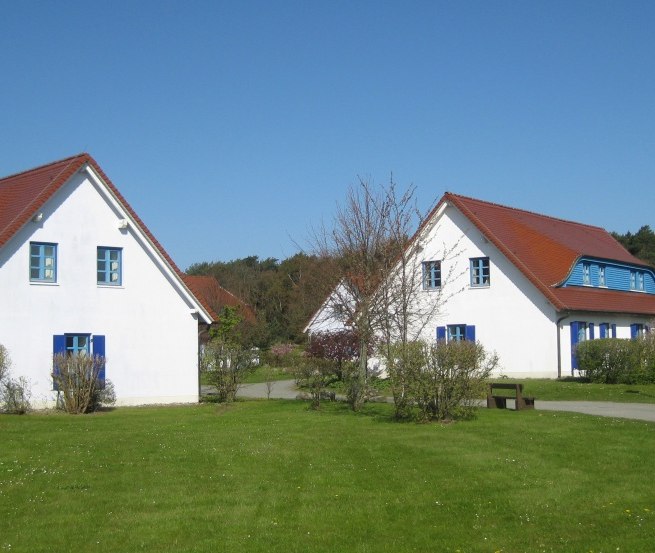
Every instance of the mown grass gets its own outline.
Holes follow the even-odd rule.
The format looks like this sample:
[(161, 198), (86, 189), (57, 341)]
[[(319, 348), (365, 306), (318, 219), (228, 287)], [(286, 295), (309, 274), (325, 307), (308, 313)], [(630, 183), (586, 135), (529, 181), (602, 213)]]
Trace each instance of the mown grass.
[[(655, 384), (632, 385), (616, 384), (599, 384), (587, 382), (583, 379), (496, 379), (492, 382), (519, 382), (524, 384), (524, 395), (536, 397), (540, 401), (605, 401), (625, 403), (655, 403)], [(380, 394), (391, 396), (390, 386), (388, 380), (380, 380), (373, 384)], [(342, 394), (345, 389), (342, 382), (337, 382), (331, 387)]]
[[(521, 382), (524, 386), (524, 394), (541, 400), (574, 401), (605, 401), (627, 403), (655, 403), (655, 384), (632, 385), (618, 384), (599, 384), (586, 382), (582, 379), (564, 379), (560, 380), (548, 379), (507, 379), (508, 382)], [(502, 382), (502, 380), (495, 380), (495, 382)]]
[(392, 422), (390, 405), (368, 405), (362, 414), (353, 414), (342, 404), (326, 404), (321, 412), (308, 411), (304, 402), (253, 401), (224, 406), (208, 405), (160, 408), (124, 408), (88, 416), (41, 414), (0, 417), (0, 551), (24, 552), (137, 551), (355, 552), (400, 551), (488, 552), (581, 551), (651, 551), (655, 538), (655, 484), (650, 476), (655, 468), (655, 424), (561, 413), (481, 410), (477, 420), (446, 425)]

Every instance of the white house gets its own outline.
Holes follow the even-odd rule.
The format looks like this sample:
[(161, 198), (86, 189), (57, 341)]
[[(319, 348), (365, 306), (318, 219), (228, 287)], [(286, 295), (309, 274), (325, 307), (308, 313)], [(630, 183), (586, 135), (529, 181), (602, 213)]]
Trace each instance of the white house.
[[(555, 377), (576, 374), (575, 346), (579, 341), (607, 337), (632, 338), (646, 331), (655, 314), (655, 270), (630, 254), (603, 228), (576, 223), (452, 194), (446, 193), (411, 240), (415, 270), (421, 271), (423, 288), (416, 302), (442, 302), (420, 333), (423, 340), (478, 340), (489, 350), (496, 350), (500, 360), (500, 373), (512, 377)], [(308, 333), (334, 330), (348, 325), (332, 312), (329, 297), (305, 327)]]
[(38, 405), (52, 405), (56, 397), (51, 376), (53, 352), (83, 352), (106, 357), (105, 377), (114, 383), (118, 404), (196, 402), (199, 396), (198, 365), (198, 330), (213, 322), (216, 313), (185, 282), (184, 276), (90, 155), (81, 154), (18, 174), (0, 179), (0, 341), (10, 352), (13, 376), (24, 376), (30, 381), (33, 402)]

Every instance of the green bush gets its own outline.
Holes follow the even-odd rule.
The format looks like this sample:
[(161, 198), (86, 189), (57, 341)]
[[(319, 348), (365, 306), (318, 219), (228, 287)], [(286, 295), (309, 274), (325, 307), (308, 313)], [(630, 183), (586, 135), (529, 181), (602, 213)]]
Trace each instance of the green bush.
[(227, 341), (221, 338), (216, 338), (206, 345), (201, 355), (200, 362), (201, 371), (206, 373), (208, 383), (215, 387), (219, 402), (232, 402), (236, 400), (237, 392), (244, 380), (255, 368), (258, 357), (257, 352), (246, 348), (235, 342)]
[(579, 369), (591, 382), (610, 384), (643, 384), (655, 382), (655, 336), (649, 335), (632, 340), (612, 338), (586, 341), (578, 344), (576, 351)]
[(476, 409), (476, 400), (483, 395), (487, 379), (499, 363), (496, 354), (489, 354), (479, 342), (463, 341), (452, 341), (433, 344), (418, 342), (392, 345), (388, 349), (389, 355), (386, 361), (393, 394), (397, 418), (407, 418), (415, 416), (421, 420), (439, 420), (468, 419), (473, 417)]
[(13, 378), (10, 375), (11, 361), (8, 350), (0, 343), (0, 412), (15, 414), (23, 414), (29, 411), (31, 408), (30, 400), (31, 394), (29, 381), (25, 377)]

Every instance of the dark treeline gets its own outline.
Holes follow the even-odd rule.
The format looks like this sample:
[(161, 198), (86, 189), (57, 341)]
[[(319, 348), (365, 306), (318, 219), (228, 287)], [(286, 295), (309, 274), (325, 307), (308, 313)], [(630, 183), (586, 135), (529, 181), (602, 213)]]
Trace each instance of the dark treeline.
[(647, 225), (643, 226), (635, 233), (628, 232), (624, 234), (612, 233), (613, 237), (619, 241), (630, 253), (649, 264), (655, 266), (655, 232)]
[(261, 259), (256, 255), (225, 262), (220, 261), (195, 263), (186, 272), (192, 275), (207, 275), (214, 276), (222, 286), (250, 305), (256, 311), (257, 323), (249, 334), (249, 340), (253, 346), (263, 347), (282, 342), (301, 342), (304, 338), (302, 331), (304, 327), (325, 298), (328, 292), (336, 283), (334, 265), (332, 260), (299, 253), (282, 261), (272, 258)]

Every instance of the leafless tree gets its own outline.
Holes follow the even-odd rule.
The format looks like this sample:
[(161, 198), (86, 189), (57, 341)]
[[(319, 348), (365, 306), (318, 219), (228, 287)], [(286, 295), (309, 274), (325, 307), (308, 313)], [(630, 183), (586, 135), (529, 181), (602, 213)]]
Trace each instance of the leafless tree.
[[(366, 398), (368, 354), (370, 345), (375, 342), (384, 349), (395, 343), (407, 343), (418, 339), (448, 298), (458, 291), (449, 289), (444, 285), (430, 291), (430, 298), (425, 298), (422, 264), (422, 253), (431, 221), (424, 222), (416, 206), (414, 186), (400, 193), (392, 177), (388, 185), (377, 187), (362, 179), (349, 190), (346, 202), (338, 207), (332, 228), (326, 230), (324, 226), (313, 233), (312, 242), (319, 255), (331, 256), (340, 262), (340, 283), (330, 294), (323, 307), (324, 316), (354, 330), (359, 338), (359, 368), (354, 377), (349, 395), (352, 407), (356, 410)], [(456, 260), (459, 247), (458, 243), (442, 247), (437, 259), (442, 262)], [(444, 264), (449, 267), (444, 283), (456, 282), (457, 262)]]

